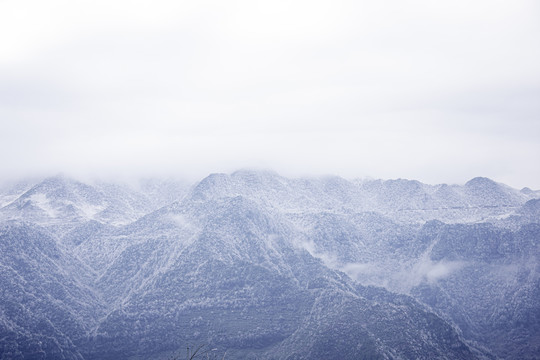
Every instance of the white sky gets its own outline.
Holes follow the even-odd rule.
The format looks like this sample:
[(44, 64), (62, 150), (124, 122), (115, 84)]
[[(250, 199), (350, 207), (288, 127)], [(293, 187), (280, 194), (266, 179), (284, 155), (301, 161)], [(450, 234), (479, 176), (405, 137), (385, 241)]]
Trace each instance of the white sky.
[(496, 0), (411, 1), (407, 0), (356, 1), (251, 1), (0, 0), (0, 170), (4, 178), (37, 173), (168, 175), (203, 176), (210, 172), (229, 171), (245, 167), (271, 168), (285, 175), (334, 174), (346, 177), (411, 178), (430, 183), (462, 183), (475, 176), (486, 176), (515, 187), (540, 188), (540, 1)]

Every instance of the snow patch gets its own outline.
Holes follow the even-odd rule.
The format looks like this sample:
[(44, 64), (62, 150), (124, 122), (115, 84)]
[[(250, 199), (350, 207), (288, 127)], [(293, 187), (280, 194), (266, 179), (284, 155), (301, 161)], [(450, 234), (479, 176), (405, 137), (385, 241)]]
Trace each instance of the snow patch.
[(58, 211), (54, 208), (45, 194), (39, 193), (38, 194), (34, 194), (29, 198), (33, 205), (39, 208), (46, 213), (48, 217), (55, 218), (58, 216)]
[(92, 219), (96, 216), (95, 215), (104, 210), (105, 210), (106, 207), (102, 205), (95, 205), (87, 204), (84, 203), (78, 206), (78, 207), (83, 214), (88, 218)]

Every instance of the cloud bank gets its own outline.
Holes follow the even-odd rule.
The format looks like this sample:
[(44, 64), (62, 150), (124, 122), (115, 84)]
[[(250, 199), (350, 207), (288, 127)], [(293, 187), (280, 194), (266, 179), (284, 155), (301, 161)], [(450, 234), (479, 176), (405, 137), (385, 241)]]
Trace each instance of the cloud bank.
[(540, 170), (536, 165), (540, 151), (540, 85), (539, 4), (534, 1), (455, 1), (446, 3), (427, 1), (164, 1), (74, 1), (55, 0), (49, 1), (0, 2), (0, 146), (3, 173), (11, 175), (33, 172), (189, 174), (199, 176), (211, 171), (228, 171), (240, 167), (270, 167), (288, 175), (311, 173), (334, 173), (347, 177), (365, 176), (413, 178), (432, 183), (445, 182), (461, 183), (480, 174), (517, 187), (540, 188)]

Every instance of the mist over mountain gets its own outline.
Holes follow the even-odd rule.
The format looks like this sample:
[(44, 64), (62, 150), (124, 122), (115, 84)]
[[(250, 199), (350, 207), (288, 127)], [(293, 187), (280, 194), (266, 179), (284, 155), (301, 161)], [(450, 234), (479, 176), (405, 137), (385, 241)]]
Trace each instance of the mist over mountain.
[(197, 182), (151, 179), (131, 183), (85, 182), (62, 176), (16, 182), (0, 187), (0, 359), (165, 359), (185, 352), (185, 347), (208, 344), (215, 358), (236, 359), (535, 359), (540, 352), (540, 192), (526, 188), (518, 190), (486, 178), (475, 178), (462, 185), (430, 185), (412, 180), (348, 180), (335, 176), (289, 179), (271, 171), (240, 170), (230, 174), (212, 174)]

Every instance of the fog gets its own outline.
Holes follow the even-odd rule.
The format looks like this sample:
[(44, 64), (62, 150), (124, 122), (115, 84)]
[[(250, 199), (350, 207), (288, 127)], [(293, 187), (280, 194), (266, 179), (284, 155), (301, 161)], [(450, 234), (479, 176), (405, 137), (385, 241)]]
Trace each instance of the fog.
[(409, 178), (431, 183), (463, 183), (475, 176), (485, 176), (515, 187), (540, 188), (540, 120), (540, 42), (540, 7), (536, 1), (362, 1), (153, 1), (50, 1), (0, 1), (0, 164), (3, 178), (59, 173), (81, 176), (181, 176), (195, 180), (211, 172), (229, 172), (239, 168), (271, 168), (286, 176), (334, 174), (346, 177)]

